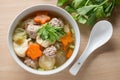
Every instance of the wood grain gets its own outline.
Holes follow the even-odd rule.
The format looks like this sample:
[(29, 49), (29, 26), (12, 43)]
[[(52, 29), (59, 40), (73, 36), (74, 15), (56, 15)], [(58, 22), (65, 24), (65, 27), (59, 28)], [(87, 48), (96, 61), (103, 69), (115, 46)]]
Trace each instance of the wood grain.
[[(26, 8), (33, 5), (40, 4), (51, 4), (55, 5), (57, 1), (58, 0), (0, 0), (0, 40), (0, 80), (120, 80), (120, 32), (120, 6), (116, 7), (113, 12), (111, 17), (108, 20), (113, 24), (114, 32), (112, 37), (110, 41), (106, 44), (97, 50), (90, 56), (89, 57), (81, 69), (77, 76), (73, 76), (69, 73), (69, 69), (72, 65), (73, 63), (67, 68), (59, 73), (53, 75), (45, 76), (36, 75), (29, 73), (21, 68), (12, 58), (9, 52), (7, 45), (7, 38), (9, 26), (15, 16), (25, 8)], [(81, 45), (80, 50), (76, 59), (80, 56), (84, 49), (87, 43), (91, 29), (91, 27), (84, 25), (79, 25), (80, 30), (81, 34)]]

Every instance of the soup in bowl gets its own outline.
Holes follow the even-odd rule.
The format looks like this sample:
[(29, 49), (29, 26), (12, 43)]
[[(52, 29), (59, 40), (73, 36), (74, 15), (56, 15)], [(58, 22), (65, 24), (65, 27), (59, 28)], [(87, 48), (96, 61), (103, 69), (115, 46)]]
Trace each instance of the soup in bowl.
[(58, 7), (50, 5), (35, 5), (37, 6), (33, 6), (24, 10), (15, 18), (10, 26), (8, 37), (8, 45), (10, 52), (12, 56), (19, 65), (23, 68), (29, 72), (36, 74), (43, 75), (47, 75), (56, 73), (61, 71), (67, 67), (68, 67), (70, 63), (72, 63), (78, 52), (80, 45), (80, 34), (79, 29), (77, 24), (74, 20), (70, 15), (69, 13), (68, 13), (64, 10)]

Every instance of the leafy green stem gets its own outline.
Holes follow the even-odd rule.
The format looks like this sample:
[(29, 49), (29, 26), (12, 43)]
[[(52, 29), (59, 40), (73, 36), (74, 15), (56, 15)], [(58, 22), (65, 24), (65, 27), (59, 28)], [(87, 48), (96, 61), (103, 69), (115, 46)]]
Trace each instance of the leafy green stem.
[(107, 0), (106, 0), (99, 5), (97, 6), (102, 6), (103, 5), (107, 2), (109, 1)]
[(85, 7), (89, 2), (91, 0), (86, 0), (88, 1), (85, 3)]

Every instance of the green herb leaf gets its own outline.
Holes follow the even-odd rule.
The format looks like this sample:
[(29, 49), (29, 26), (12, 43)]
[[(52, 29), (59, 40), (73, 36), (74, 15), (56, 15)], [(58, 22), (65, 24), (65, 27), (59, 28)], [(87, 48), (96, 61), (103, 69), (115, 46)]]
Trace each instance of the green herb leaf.
[[(120, 4), (120, 0), (69, 0), (71, 1), (67, 1), (67, 4), (63, 4), (64, 7), (63, 8), (71, 14), (75, 20), (76, 20), (80, 23), (84, 24), (86, 23), (90, 25), (94, 25), (94, 24), (96, 21), (106, 17), (110, 16), (113, 9), (115, 5)], [(59, 1), (61, 0), (57, 0)]]
[(71, 14), (74, 19), (77, 20), (79, 19), (77, 18), (81, 15), (77, 13), (73, 13)]
[(105, 9), (106, 17), (110, 16), (114, 6), (115, 2), (115, 0), (111, 1), (113, 2), (107, 3), (107, 8)]
[(120, 5), (120, 0), (115, 0), (115, 5)]
[(64, 9), (70, 13), (72, 13), (76, 11), (74, 8), (68, 5), (69, 6), (64, 7), (66, 8)]
[(81, 8), (77, 9), (77, 11), (80, 15), (84, 15), (88, 13), (88, 12), (93, 9), (98, 5), (90, 5), (88, 6), (84, 6)]
[(38, 36), (44, 40), (49, 40), (50, 42), (54, 42), (60, 39), (65, 33), (63, 29), (59, 27), (56, 27), (52, 26), (48, 23), (41, 26), (43, 27), (39, 29), (37, 33), (38, 33)]
[(81, 7), (85, 4), (86, 0), (73, 0), (72, 5), (76, 10), (78, 7)]
[(68, 0), (58, 0), (57, 5), (60, 6), (64, 5), (67, 1), (68, 3)]
[(105, 1), (106, 0), (91, 0), (93, 4), (98, 4), (98, 5)]
[(95, 13), (97, 12), (92, 13), (88, 18), (87, 23), (88, 24), (91, 26), (93, 26), (95, 24), (96, 20), (96, 14)]
[(78, 22), (84, 24), (88, 21), (87, 20), (84, 16), (79, 16), (78, 18)]
[(103, 6), (99, 6), (96, 11), (96, 16), (97, 18), (101, 18), (105, 17), (104, 9)]

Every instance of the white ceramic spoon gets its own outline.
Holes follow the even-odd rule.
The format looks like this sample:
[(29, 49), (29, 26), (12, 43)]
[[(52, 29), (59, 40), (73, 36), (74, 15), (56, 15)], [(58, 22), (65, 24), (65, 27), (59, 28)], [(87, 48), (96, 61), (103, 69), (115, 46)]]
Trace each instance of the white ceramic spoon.
[(94, 26), (91, 32), (91, 34), (86, 48), (82, 54), (72, 67), (69, 69), (71, 70), (69, 70), (72, 75), (76, 75), (83, 64), (90, 54), (95, 50), (104, 44), (111, 38), (113, 31), (113, 29), (111, 23), (105, 20), (104, 20), (97, 22)]

